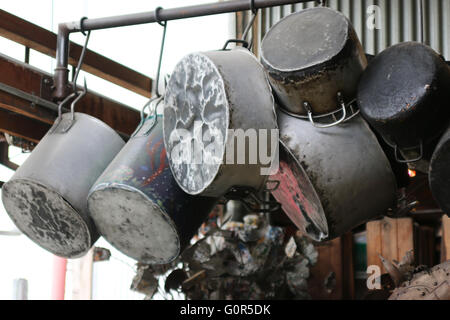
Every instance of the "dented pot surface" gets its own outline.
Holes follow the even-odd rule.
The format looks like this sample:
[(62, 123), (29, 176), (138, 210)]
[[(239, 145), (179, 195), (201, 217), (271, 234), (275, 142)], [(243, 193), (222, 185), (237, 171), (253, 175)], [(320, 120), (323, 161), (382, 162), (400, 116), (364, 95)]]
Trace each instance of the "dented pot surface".
[[(168, 84), (165, 96), (164, 121), (164, 142), (168, 154), (170, 166), (176, 180), (182, 189), (189, 194), (215, 197), (224, 195), (230, 188), (236, 185), (250, 187), (256, 190), (262, 189), (268, 176), (261, 174), (261, 168), (270, 168), (277, 148), (268, 142), (266, 154), (273, 156), (267, 163), (261, 159), (259, 150), (264, 141), (259, 134), (262, 128), (268, 130), (267, 136), (278, 135), (277, 126), (273, 95), (266, 74), (258, 61), (248, 50), (239, 48), (232, 50), (195, 53), (185, 56), (175, 67)], [(238, 141), (235, 134), (230, 134), (229, 129), (239, 130), (243, 133), (250, 129), (255, 135), (251, 142), (243, 144)], [(176, 161), (177, 155), (181, 153), (187, 154), (188, 150), (193, 150), (191, 160), (187, 161)], [(237, 156), (245, 156), (245, 161), (238, 162)], [(254, 155), (257, 161), (250, 162)], [(255, 147), (257, 152), (251, 153)], [(230, 156), (231, 162), (225, 158)], [(245, 146), (238, 150), (239, 145)]]
[(358, 116), (341, 125), (326, 129), (313, 128), (307, 121), (289, 116), (279, 111), (278, 116), (280, 131), (280, 171), (270, 179), (280, 181), (280, 187), (271, 193), (282, 204), (282, 208), (301, 231), (318, 241), (332, 239), (371, 219), (385, 214), (386, 210), (395, 204), (397, 188), (394, 175), (388, 161), (375, 136), (363, 119)]
[(2, 198), (6, 211), (16, 225), (26, 236), (45, 249), (56, 255), (68, 258), (75, 258), (84, 255), (99, 237), (93, 222), (88, 213), (86, 202), (89, 189), (125, 143), (114, 130), (99, 120), (86, 114), (80, 113), (74, 113), (74, 121), (68, 130), (64, 132), (70, 122), (71, 114), (66, 112), (62, 117), (62, 121), (55, 123), (48, 133), (44, 136), (28, 158), (18, 169), (9, 181), (2, 187)]
[(128, 142), (122, 150), (114, 159), (92, 188), (89, 195), (88, 204), (89, 210), (102, 236), (115, 247), (127, 255), (141, 262), (152, 264), (168, 263), (175, 259), (190, 240), (215, 205), (217, 199), (190, 196), (181, 190), (174, 179), (170, 170), (163, 140), (162, 127), (162, 118), (158, 115), (156, 123), (154, 117), (149, 117), (144, 124)]
[(342, 93), (344, 101), (348, 103), (356, 97), (357, 84), (361, 75), (367, 64), (367, 60), (360, 42), (349, 20), (340, 12), (324, 7), (317, 7), (294, 13), (281, 20), (270, 29), (262, 41), (261, 50), (261, 60), (269, 76), (270, 82), (282, 107), (293, 113), (301, 115), (307, 115), (303, 103), (308, 101), (314, 115), (322, 115), (341, 109), (338, 103), (337, 96), (338, 92)]

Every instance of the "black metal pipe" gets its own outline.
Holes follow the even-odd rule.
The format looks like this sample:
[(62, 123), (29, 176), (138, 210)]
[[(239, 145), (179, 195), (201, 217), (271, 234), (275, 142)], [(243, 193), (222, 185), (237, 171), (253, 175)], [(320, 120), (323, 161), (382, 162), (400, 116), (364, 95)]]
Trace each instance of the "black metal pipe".
[[(85, 19), (75, 22), (63, 23), (59, 24), (56, 55), (57, 65), (55, 70), (54, 79), (55, 90), (53, 95), (56, 100), (62, 100), (70, 93), (70, 89), (68, 85), (68, 61), (69, 39), (70, 33), (74, 32), (103, 29), (157, 22), (155, 11), (132, 14), (101, 18), (93, 19)], [(249, 10), (251, 9), (251, 0), (235, 0), (199, 5), (159, 10), (159, 16), (162, 21), (174, 20), (204, 16), (234, 12)], [(254, 0), (254, 7), (257, 9), (290, 4), (317, 1), (315, 0)]]

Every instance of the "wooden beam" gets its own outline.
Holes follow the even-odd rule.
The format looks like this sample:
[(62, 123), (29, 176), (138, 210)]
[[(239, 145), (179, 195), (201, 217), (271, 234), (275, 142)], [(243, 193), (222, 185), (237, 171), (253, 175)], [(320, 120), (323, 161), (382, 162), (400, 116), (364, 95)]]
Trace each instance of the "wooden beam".
[[(140, 120), (140, 116), (138, 111), (94, 92), (90, 92), (76, 105), (76, 111), (86, 113), (98, 118), (123, 135), (128, 136), (134, 131)], [(13, 59), (0, 55), (0, 83), (11, 87), (20, 92), (49, 101), (50, 97), (49, 92), (49, 84), (45, 81), (52, 78), (50, 75)], [(47, 124), (52, 124), (57, 115), (56, 111), (31, 102), (12, 93), (7, 92), (0, 90), (0, 109), (11, 111), (21, 115), (27, 118), (31, 118)]]
[(322, 300), (338, 300), (343, 299), (343, 275), (342, 252), (342, 243), (341, 238), (336, 238), (336, 239), (315, 245), (318, 252), (318, 258), (317, 262), (310, 270), (310, 277), (308, 280), (308, 290), (313, 300), (319, 299)]
[(2, 109), (0, 109), (0, 131), (37, 143), (38, 143), (50, 128), (50, 125), (24, 116), (19, 114)]
[(442, 236), (441, 257), (441, 262), (446, 262), (444, 261), (450, 260), (450, 218), (446, 215), (445, 214), (442, 218)]
[(19, 167), (18, 165), (10, 161), (9, 156), (9, 145), (6, 141), (2, 141), (1, 143), (0, 141), (0, 163), (14, 171)]
[[(82, 69), (90, 73), (144, 96), (150, 97), (152, 86), (152, 79), (123, 65), (116, 62), (90, 50), (87, 50)], [(0, 10), (0, 36), (4, 37), (47, 55), (55, 58), (56, 50), (57, 35), (54, 33), (11, 14), (3, 10)], [(69, 64), (76, 66), (83, 47), (70, 41)]]

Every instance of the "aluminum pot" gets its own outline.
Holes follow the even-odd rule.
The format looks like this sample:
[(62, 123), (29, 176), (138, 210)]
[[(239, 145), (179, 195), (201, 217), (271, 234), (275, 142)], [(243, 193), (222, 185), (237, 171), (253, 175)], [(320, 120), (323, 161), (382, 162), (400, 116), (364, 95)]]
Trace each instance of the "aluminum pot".
[(261, 45), (261, 61), (266, 70), (281, 107), (294, 114), (306, 116), (310, 116), (310, 121), (339, 112), (340, 123), (346, 118), (344, 102), (348, 103), (355, 99), (358, 81), (367, 64), (367, 60), (361, 44), (351, 23), (342, 13), (325, 7), (318, 7), (300, 11), (289, 15), (274, 25), (265, 36)]
[(429, 183), (432, 194), (438, 204), (443, 211), (448, 214), (450, 213), (450, 126), (441, 138), (435, 150), (431, 159), (429, 173)]
[(278, 116), (280, 131), (280, 169), (271, 179), (280, 181), (279, 187), (271, 193), (281, 204), (284, 211), (299, 229), (314, 240), (319, 241), (332, 239), (371, 219), (384, 214), (386, 210), (395, 204), (397, 188), (394, 175), (388, 161), (375, 136), (362, 118), (358, 116), (344, 124), (327, 129), (318, 129), (311, 126), (307, 121), (279, 112)]
[(9, 181), (2, 187), (2, 198), (5, 209), (18, 228), (28, 237), (43, 248), (56, 255), (68, 258), (76, 258), (85, 254), (95, 242), (99, 236), (93, 222), (88, 213), (86, 199), (90, 188), (110, 162), (125, 144), (121, 137), (110, 127), (98, 119), (86, 114), (73, 112), (73, 103), (71, 112), (60, 115), (48, 133), (44, 136), (28, 158), (19, 168)]
[(407, 42), (390, 47), (379, 54), (373, 59), (361, 78), (358, 90), (358, 102), (362, 115), (395, 151), (398, 162), (416, 162), (422, 159), (429, 160), (439, 138), (447, 128), (450, 118), (450, 69), (442, 57), (428, 46), (414, 42)]
[(161, 264), (173, 261), (190, 240), (215, 205), (217, 199), (190, 196), (181, 190), (174, 179), (170, 170), (163, 141), (161, 116), (155, 117), (150, 115), (100, 177), (90, 191), (88, 199), (88, 208), (102, 236), (115, 247), (127, 255), (141, 262), (151, 264)]
[[(175, 67), (166, 89), (164, 115), (164, 141), (168, 154), (170, 166), (176, 180), (182, 189), (189, 194), (215, 197), (219, 197), (228, 192), (230, 188), (237, 185), (251, 188), (257, 191), (263, 188), (268, 177), (260, 169), (270, 168), (276, 155), (278, 136), (274, 100), (266, 74), (257, 59), (246, 49), (237, 49), (188, 54)], [(265, 145), (270, 158), (266, 161), (261, 158), (261, 145)], [(243, 133), (247, 132), (250, 142), (246, 142)]]

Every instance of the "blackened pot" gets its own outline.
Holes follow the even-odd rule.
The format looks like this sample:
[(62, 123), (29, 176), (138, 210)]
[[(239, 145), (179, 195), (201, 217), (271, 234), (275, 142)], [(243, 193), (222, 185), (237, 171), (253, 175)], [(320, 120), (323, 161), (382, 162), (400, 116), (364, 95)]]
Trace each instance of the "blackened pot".
[(426, 157), (427, 150), (434, 149), (426, 144), (429, 144), (443, 133), (450, 119), (450, 70), (443, 58), (428, 46), (414, 42), (406, 42), (391, 47), (385, 50), (373, 59), (361, 78), (358, 90), (358, 103), (363, 116), (395, 150), (399, 161), (414, 162)]

